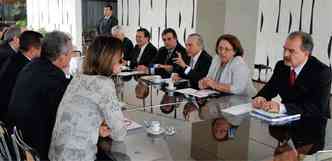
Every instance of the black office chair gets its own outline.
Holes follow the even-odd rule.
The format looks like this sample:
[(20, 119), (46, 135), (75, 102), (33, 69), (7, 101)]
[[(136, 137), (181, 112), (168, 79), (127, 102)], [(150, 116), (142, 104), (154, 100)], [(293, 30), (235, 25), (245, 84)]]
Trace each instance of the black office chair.
[(4, 160), (5, 161), (5, 160), (12, 161), (13, 159), (11, 151), (12, 150), (11, 143), (10, 145), (11, 140), (9, 136), (9, 134), (6, 128), (5, 127), (4, 123), (0, 121), (0, 160)]
[(36, 150), (31, 147), (24, 142), (21, 134), (17, 129), (15, 126), (13, 129), (13, 133), (11, 136), (12, 141), (16, 157), (18, 161), (24, 160), (29, 161), (40, 161), (40, 158)]

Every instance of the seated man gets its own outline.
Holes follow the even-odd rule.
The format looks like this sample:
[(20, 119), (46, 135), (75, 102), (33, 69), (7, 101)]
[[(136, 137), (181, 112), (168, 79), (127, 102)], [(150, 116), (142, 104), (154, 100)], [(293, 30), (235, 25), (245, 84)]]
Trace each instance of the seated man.
[(24, 68), (18, 75), (9, 105), (8, 113), (9, 121), (20, 130), (27, 144), (36, 149), (42, 160), (48, 160), (48, 153), (52, 135), (52, 132), (55, 121), (58, 106), (68, 85), (70, 80), (66, 79), (65, 72), (69, 65), (73, 47), (72, 42), (69, 36), (62, 32), (54, 31), (45, 35), (42, 46), (41, 57), (33, 60), (27, 65)]
[(133, 45), (132, 41), (125, 36), (125, 28), (123, 26), (117, 25), (112, 28), (112, 36), (121, 40), (123, 44), (123, 59), (126, 60), (131, 60), (132, 57), (131, 53), (133, 49), (134, 46)]
[(10, 27), (4, 35), (4, 44), (3, 42), (0, 46), (0, 75), (1, 73), (1, 68), (3, 65), (3, 64), (5, 61), (9, 56), (17, 53), (19, 49), (19, 38), (21, 33), (21, 29), (17, 27)]
[(165, 46), (160, 48), (157, 54), (152, 61), (153, 62), (149, 65), (149, 69), (147, 68), (140, 68), (139, 70), (147, 72), (151, 74), (161, 75), (164, 78), (169, 78), (174, 69), (179, 67), (178, 65), (174, 63), (174, 58), (178, 57), (177, 51), (181, 54), (182, 58), (185, 62), (186, 62), (190, 61), (186, 53), (186, 49), (179, 43), (177, 39), (177, 35), (174, 29), (170, 28), (166, 28), (162, 33), (162, 37)]
[(21, 34), (19, 42), (20, 50), (18, 53), (10, 55), (6, 60), (4, 64), (6, 65), (1, 68), (3, 72), (0, 76), (0, 98), (1, 96), (0, 103), (0, 120), (4, 121), (5, 115), (7, 111), (10, 98), (14, 86), (16, 81), (17, 76), (21, 69), (33, 59), (39, 57), (40, 55), (42, 39), (42, 35), (40, 33), (32, 31), (26, 31)]
[(204, 43), (202, 37), (198, 34), (194, 33), (194, 34), (189, 35), (187, 40), (186, 43), (187, 53), (190, 58), (190, 63), (186, 63), (182, 58), (181, 54), (179, 52), (177, 58), (175, 58), (175, 63), (181, 68), (177, 68), (175, 72), (176, 72), (172, 79), (177, 80), (179, 80), (183, 78), (188, 79), (189, 79), (191, 87), (197, 89), (198, 89), (198, 84), (199, 80), (206, 76), (209, 70), (210, 65), (212, 60), (212, 58), (204, 49)]
[(141, 28), (137, 30), (136, 35), (136, 44), (130, 55), (132, 56), (130, 64), (131, 68), (135, 68), (137, 67), (142, 68), (142, 66), (147, 67), (148, 67), (154, 57), (157, 53), (157, 50), (151, 42), (150, 44), (150, 34), (148, 30), (144, 28)]
[[(294, 144), (296, 149), (310, 145), (311, 147), (307, 153), (312, 154), (324, 148), (325, 138), (325, 133), (327, 121), (330, 117), (329, 101), (331, 85), (331, 69), (312, 55), (313, 45), (312, 37), (308, 34), (303, 32), (293, 32), (288, 37), (284, 45), (284, 53), (285, 61), (279, 61), (276, 65), (272, 77), (259, 93), (255, 97), (253, 101), (253, 107), (265, 110), (269, 112), (284, 113), (291, 115), (296, 114), (301, 114), (301, 119), (285, 126), (289, 130), (289, 134)], [(278, 95), (280, 95), (282, 102), (270, 100)]]

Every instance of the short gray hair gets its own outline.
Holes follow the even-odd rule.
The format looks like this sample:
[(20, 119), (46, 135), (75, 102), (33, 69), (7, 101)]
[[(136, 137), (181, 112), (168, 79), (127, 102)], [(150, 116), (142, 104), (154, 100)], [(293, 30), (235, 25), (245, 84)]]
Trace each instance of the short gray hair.
[(307, 51), (308, 51), (310, 55), (313, 51), (314, 45), (313, 40), (310, 34), (305, 32), (300, 31), (297, 31), (293, 32), (289, 35), (287, 39), (293, 39), (297, 37), (301, 38), (302, 42), (302, 47), (301, 45), (302, 50)]
[(19, 37), (21, 33), (21, 29), (18, 27), (11, 27), (5, 32), (4, 36), (4, 40), (8, 42), (12, 41), (14, 37)]
[(125, 34), (126, 30), (125, 32), (125, 27), (124, 27), (120, 25), (115, 25), (117, 26), (112, 27), (112, 29), (111, 33), (113, 34), (119, 32), (117, 33), (121, 33)]
[(72, 44), (71, 37), (65, 33), (60, 31), (52, 31), (54, 32), (47, 33), (43, 39), (42, 50), (41, 56), (46, 58), (50, 60), (51, 61), (55, 61), (59, 57), (64, 54), (68, 53), (72, 47)]
[(189, 35), (188, 38), (188, 39), (191, 38), (195, 38), (193, 39), (197, 40), (198, 45), (202, 47), (203, 50), (204, 48), (204, 42), (203, 38), (200, 34), (196, 33), (193, 33)]

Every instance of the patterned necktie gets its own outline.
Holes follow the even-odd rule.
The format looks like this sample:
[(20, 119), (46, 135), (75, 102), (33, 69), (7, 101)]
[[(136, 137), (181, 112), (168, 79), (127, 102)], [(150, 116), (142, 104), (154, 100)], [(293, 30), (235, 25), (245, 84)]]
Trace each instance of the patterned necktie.
[(167, 64), (167, 63), (171, 57), (172, 55), (172, 50), (168, 50), (168, 52), (165, 60), (165, 64)]
[(289, 82), (289, 86), (292, 87), (295, 83), (296, 78), (296, 74), (294, 69), (292, 69), (290, 73)]
[(194, 60), (195, 59), (191, 58), (190, 65), (190, 66), (193, 70), (194, 66)]

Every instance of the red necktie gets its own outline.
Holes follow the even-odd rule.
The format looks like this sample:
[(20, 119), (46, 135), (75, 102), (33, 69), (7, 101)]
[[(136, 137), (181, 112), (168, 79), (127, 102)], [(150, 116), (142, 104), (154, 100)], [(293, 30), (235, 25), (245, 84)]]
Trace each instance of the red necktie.
[(289, 81), (289, 85), (291, 88), (294, 84), (296, 79), (296, 74), (294, 69), (292, 69), (290, 73)]

